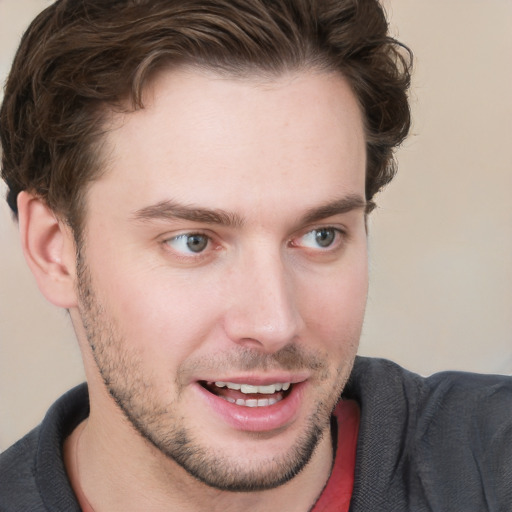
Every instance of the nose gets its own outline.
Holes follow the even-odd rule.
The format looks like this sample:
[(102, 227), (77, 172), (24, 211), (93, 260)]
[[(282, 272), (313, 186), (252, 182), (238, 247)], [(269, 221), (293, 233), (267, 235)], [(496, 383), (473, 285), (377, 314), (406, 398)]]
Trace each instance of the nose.
[(227, 335), (232, 341), (242, 346), (256, 348), (264, 352), (273, 353), (290, 343), (299, 333), (302, 326), (302, 321), (299, 311), (292, 272), (288, 271), (279, 253), (261, 250), (244, 260), (242, 257), (232, 272), (227, 292), (230, 298), (224, 321), (224, 328)]

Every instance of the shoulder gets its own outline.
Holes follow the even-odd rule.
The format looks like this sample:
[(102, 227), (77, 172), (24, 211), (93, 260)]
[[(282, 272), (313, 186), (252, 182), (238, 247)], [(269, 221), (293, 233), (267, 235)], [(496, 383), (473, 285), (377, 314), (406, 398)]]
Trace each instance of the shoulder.
[(512, 502), (512, 436), (512, 378), (508, 376), (492, 375), (481, 375), (457, 372), (442, 372), (426, 379), (427, 394), (418, 413), (418, 420), (413, 453), (418, 460), (417, 472), (422, 488), (443, 497), (444, 502), (456, 507), (461, 505), (478, 504), (479, 510), (506, 511)]
[(510, 416), (510, 407), (512, 403), (512, 376), (500, 375), (489, 375), (454, 371), (440, 372), (428, 377), (423, 377), (407, 370), (388, 360), (375, 358), (357, 357), (347, 388), (349, 393), (356, 393), (366, 398), (369, 393), (381, 397), (388, 394), (415, 401), (423, 407), (436, 404), (440, 406), (457, 405), (460, 413), (471, 410), (475, 407), (492, 408), (497, 414), (502, 413)]
[(492, 442), (507, 435), (512, 441), (512, 377), (503, 375), (487, 375), (452, 371), (438, 373), (428, 377), (423, 377), (402, 368), (398, 365), (387, 360), (367, 358), (357, 358), (347, 389), (348, 394), (356, 395), (363, 408), (383, 409), (389, 411), (394, 409), (402, 415), (407, 414), (409, 423), (414, 426), (417, 435), (422, 436), (437, 429), (443, 429), (445, 438), (456, 433), (477, 433), (480, 442)]
[(79, 510), (72, 490), (69, 484), (62, 457), (62, 446), (65, 439), (80, 422), (88, 415), (89, 409), (87, 387), (82, 385), (66, 393), (49, 409), (41, 425), (0, 455), (0, 511), (5, 512), (25, 510), (35, 512), (50, 510), (54, 512)]
[(423, 415), (433, 428), (441, 421), (450, 418), (450, 424), (454, 430), (477, 432), (481, 440), (486, 433), (494, 435), (498, 433), (512, 435), (512, 377), (500, 375), (485, 375), (460, 372), (441, 372), (425, 379), (426, 396), (423, 406)]
[(425, 378), (412, 373), (389, 361), (358, 357), (347, 390), (359, 401), (362, 412), (360, 435), (360, 459), (365, 464), (366, 476), (376, 472), (381, 480), (386, 475), (387, 483), (383, 488), (394, 489), (395, 496), (400, 495), (403, 506), (393, 510), (429, 510), (506, 511), (512, 500), (512, 376), (482, 375), (460, 372), (443, 372)]
[(9, 511), (28, 510), (34, 511), (43, 510), (41, 501), (35, 479), (35, 465), (36, 455), (39, 438), (40, 426), (32, 431), (0, 455), (0, 510), (7, 512)]

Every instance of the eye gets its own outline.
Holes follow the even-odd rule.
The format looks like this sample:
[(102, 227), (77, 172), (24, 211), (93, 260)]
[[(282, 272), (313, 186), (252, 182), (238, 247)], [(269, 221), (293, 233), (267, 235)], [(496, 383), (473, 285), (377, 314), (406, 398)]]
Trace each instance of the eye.
[(331, 227), (327, 227), (323, 228), (315, 229), (304, 234), (295, 245), (297, 245), (314, 249), (326, 249), (332, 246), (336, 242), (340, 235), (339, 230)]
[(210, 240), (208, 236), (198, 233), (184, 233), (176, 236), (166, 241), (167, 245), (168, 245), (178, 252), (187, 254), (193, 253), (197, 254), (203, 252), (208, 247)]

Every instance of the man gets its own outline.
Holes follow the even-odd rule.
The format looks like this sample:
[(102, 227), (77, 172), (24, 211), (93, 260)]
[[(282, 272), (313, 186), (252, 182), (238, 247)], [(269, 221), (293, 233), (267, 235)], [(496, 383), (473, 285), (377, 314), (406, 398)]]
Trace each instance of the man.
[(190, 510), (313, 511), (328, 510), (509, 510), (511, 502), (512, 382), (507, 378), (446, 374), (423, 380), (388, 362), (356, 358), (367, 292), (366, 222), (376, 192), (393, 177), (392, 152), (408, 133), (409, 53), (387, 35), (387, 24), (378, 3), (372, 0), (188, 1), (57, 1), (34, 21), (22, 42), (8, 81), (0, 117), (3, 176), (8, 186), (8, 202), (18, 218), (24, 253), (45, 298), (69, 311), (83, 356), (88, 385), (72, 390), (54, 405), (41, 425), (0, 458), (0, 510)]

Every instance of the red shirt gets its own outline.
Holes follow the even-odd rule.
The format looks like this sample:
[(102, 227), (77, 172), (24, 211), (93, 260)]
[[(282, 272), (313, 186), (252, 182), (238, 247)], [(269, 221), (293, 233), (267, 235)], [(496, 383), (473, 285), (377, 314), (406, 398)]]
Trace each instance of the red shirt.
[(354, 484), (354, 475), (357, 441), (359, 426), (360, 413), (358, 404), (352, 400), (345, 401), (341, 400), (334, 411), (338, 426), (336, 455), (331, 475), (320, 497), (311, 512), (348, 512)]

